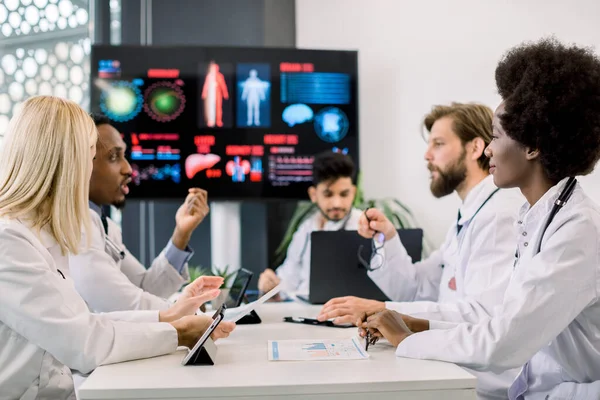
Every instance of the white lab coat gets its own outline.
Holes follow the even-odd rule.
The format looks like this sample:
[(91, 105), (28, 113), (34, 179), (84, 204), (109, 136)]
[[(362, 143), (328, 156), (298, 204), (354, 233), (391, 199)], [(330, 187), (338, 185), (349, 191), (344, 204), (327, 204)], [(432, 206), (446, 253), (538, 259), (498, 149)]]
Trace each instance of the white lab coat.
[(595, 382), (587, 383), (563, 382), (552, 390), (543, 400), (564, 400), (568, 399), (585, 400), (596, 400), (600, 399), (600, 381), (593, 381)]
[[(295, 294), (307, 296), (309, 294), (310, 272), (311, 238), (311, 232), (320, 230), (319, 223), (321, 216), (320, 211), (317, 210), (300, 225), (294, 234), (287, 251), (286, 260), (277, 268), (276, 272), (282, 283), (283, 291), (289, 294)], [(362, 211), (357, 209), (352, 209), (346, 223), (344, 220), (337, 222), (327, 221), (322, 230), (327, 231), (334, 231), (342, 229), (349, 230), (357, 230), (359, 221)]]
[[(445, 324), (446, 329), (436, 329), (412, 335), (399, 345), (396, 352), (398, 356), (423, 359), (433, 359), (456, 363), (478, 370), (500, 371), (525, 365), (510, 391), (526, 390), (524, 399), (530, 400), (559, 398), (556, 393), (573, 393), (580, 389), (585, 391), (568, 398), (588, 398), (590, 385), (573, 385), (568, 383), (589, 383), (600, 380), (600, 305), (599, 301), (600, 281), (600, 209), (583, 191), (578, 184), (567, 204), (556, 215), (544, 234), (540, 254), (532, 254), (554, 202), (565, 185), (564, 180), (550, 189), (530, 210), (527, 204), (522, 208), (519, 219), (518, 246), (520, 257), (514, 260), (515, 267), (502, 303), (494, 309), (492, 316), (481, 318), (477, 323)], [(474, 298), (461, 302), (460, 307), (466, 309), (479, 308)]]
[(64, 279), (57, 270), (66, 270), (68, 265), (67, 256), (61, 254), (60, 247), (48, 232), (42, 230), (39, 236), (20, 221), (2, 218), (0, 224), (0, 396), (4, 399), (75, 399), (71, 369), (86, 374), (101, 365), (161, 355), (175, 351), (178, 343), (177, 332), (170, 324), (158, 322), (158, 311), (125, 312), (106, 314), (92, 314), (84, 301), (77, 292), (68, 276)]
[[(91, 243), (89, 249), (83, 250), (77, 255), (69, 255), (69, 272), (75, 283), (76, 288), (91, 309), (96, 312), (105, 312), (127, 310), (163, 310), (169, 308), (171, 304), (166, 298), (180, 289), (183, 284), (189, 281), (189, 273), (187, 263), (181, 275), (168, 261), (163, 250), (153, 262), (150, 268), (146, 269), (127, 249), (123, 243), (121, 229), (108, 217), (108, 236), (117, 247), (125, 252), (125, 257), (121, 260), (108, 244), (100, 216), (95, 211), (90, 209), (90, 217), (92, 221), (92, 230)], [(82, 244), (86, 240), (85, 235)]]
[[(514, 229), (519, 207), (525, 199), (517, 190), (500, 190), (489, 197), (496, 189), (492, 176), (488, 176), (469, 192), (460, 208), (461, 218), (458, 223), (463, 226), (458, 235), (455, 221), (450, 229), (442, 246), (425, 260), (413, 264), (397, 236), (384, 245), (386, 263), (382, 268), (368, 273), (375, 283), (393, 300), (404, 302), (386, 302), (386, 308), (423, 319), (460, 322), (471, 321), (491, 314), (494, 308), (501, 303), (512, 272), (512, 264), (515, 246)], [(505, 398), (507, 390), (519, 371), (515, 369), (499, 373), (468, 371), (478, 376), (478, 396), (485, 399)], [(470, 298), (478, 299), (477, 307), (458, 308), (457, 301)], [(450, 281), (454, 277), (456, 290), (450, 289)], [(487, 203), (477, 212), (488, 197)]]

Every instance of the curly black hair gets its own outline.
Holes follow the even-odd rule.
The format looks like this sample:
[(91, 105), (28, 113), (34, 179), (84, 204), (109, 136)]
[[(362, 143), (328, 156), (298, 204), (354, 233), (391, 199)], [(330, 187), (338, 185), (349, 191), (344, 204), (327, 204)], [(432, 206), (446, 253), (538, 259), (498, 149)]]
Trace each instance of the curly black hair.
[(574, 46), (566, 46), (552, 37), (541, 40), (535, 43), (525, 43), (508, 51), (497, 66), (495, 74), (497, 88), (504, 101), (505, 113), (499, 117), (503, 127), (509, 136), (524, 146), (536, 149), (540, 152), (540, 162), (548, 178), (555, 183), (568, 176), (584, 175), (590, 173), (600, 158), (600, 59), (590, 49)]

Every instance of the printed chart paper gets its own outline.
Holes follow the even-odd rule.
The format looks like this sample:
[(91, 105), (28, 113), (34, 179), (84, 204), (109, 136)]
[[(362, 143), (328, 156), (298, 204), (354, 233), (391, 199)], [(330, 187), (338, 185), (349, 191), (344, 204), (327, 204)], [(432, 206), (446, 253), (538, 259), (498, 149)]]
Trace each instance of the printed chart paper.
[(271, 361), (309, 361), (332, 360), (358, 360), (370, 358), (361, 344), (361, 341), (357, 336), (350, 339), (334, 340), (276, 340), (268, 341), (268, 359)]

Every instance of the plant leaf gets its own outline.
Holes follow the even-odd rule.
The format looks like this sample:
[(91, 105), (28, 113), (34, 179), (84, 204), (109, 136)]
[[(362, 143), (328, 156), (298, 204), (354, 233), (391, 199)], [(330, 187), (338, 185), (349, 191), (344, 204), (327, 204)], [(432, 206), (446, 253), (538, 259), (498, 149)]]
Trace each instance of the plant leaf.
[(407, 214), (414, 218), (413, 214), (412, 213), (408, 208), (407, 206), (406, 206), (398, 200), (396, 199), (392, 199), (392, 201), (405, 211)]
[(362, 187), (362, 173), (360, 170), (357, 175), (356, 192), (355, 197), (353, 201), (353, 207), (358, 208), (364, 203), (364, 193)]

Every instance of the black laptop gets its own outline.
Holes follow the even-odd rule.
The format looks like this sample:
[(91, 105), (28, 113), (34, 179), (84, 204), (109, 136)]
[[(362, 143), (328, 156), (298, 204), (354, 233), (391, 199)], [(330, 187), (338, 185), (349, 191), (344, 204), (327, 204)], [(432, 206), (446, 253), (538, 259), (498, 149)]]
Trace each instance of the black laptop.
[[(363, 238), (355, 231), (340, 230), (342, 231), (316, 231), (311, 233), (311, 255), (310, 290), (308, 301), (313, 304), (323, 304), (332, 298), (344, 296), (355, 296), (370, 299), (385, 301), (390, 300), (367, 275), (367, 271), (360, 263), (357, 257), (359, 246), (363, 246), (362, 255), (365, 260), (370, 260), (372, 240)], [(413, 262), (420, 261), (422, 252), (422, 243), (423, 233), (422, 229), (401, 229), (398, 233), (402, 242)]]

